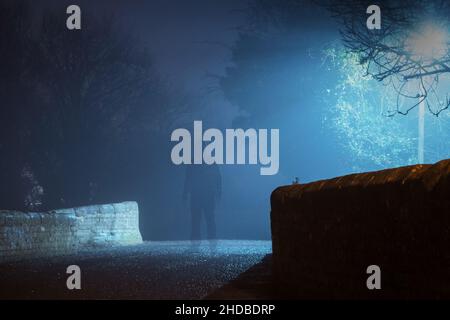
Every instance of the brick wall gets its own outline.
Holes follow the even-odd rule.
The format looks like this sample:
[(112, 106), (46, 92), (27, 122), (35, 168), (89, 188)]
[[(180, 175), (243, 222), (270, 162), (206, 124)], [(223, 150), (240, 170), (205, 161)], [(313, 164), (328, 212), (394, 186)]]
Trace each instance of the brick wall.
[(133, 202), (124, 202), (126, 203), (110, 204), (58, 210), (40, 213), (5, 211), (0, 211), (0, 261), (10, 260), (30, 256), (50, 255), (76, 252), (80, 250), (90, 249), (114, 245), (123, 245), (141, 243), (142, 239), (139, 229), (139, 212), (137, 203)]
[[(359, 297), (450, 297), (450, 159), (433, 165), (420, 165), (352, 175), (300, 185), (283, 186), (273, 191), (271, 198), (271, 221), (273, 244), (273, 258), (274, 276), (289, 287), (293, 296), (300, 297), (352, 298)], [(382, 290), (375, 292), (366, 289), (366, 268), (371, 264), (380, 265), (382, 276)]]

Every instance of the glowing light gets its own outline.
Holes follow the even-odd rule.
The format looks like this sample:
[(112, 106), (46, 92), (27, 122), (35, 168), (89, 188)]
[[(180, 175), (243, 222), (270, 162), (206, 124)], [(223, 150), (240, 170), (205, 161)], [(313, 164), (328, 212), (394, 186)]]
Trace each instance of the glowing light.
[(414, 58), (420, 61), (425, 61), (436, 60), (441, 58), (445, 56), (448, 52), (448, 44), (447, 42), (448, 36), (447, 32), (443, 29), (436, 26), (432, 24), (427, 24), (417, 32), (413, 33), (406, 42), (406, 47), (409, 52), (411, 52)]

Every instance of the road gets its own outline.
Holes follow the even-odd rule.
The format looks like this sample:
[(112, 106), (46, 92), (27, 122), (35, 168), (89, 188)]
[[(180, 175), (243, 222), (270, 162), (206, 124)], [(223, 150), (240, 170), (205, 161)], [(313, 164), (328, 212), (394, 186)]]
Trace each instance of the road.
[[(244, 272), (261, 261), (267, 254), (271, 253), (271, 241), (261, 241), (219, 240), (214, 244), (207, 242), (172, 241), (158, 242), (146, 242), (140, 245), (112, 248), (66, 256), (36, 259), (25, 261), (0, 264), (0, 299), (200, 299), (206, 297)], [(68, 290), (66, 286), (66, 268), (70, 265), (78, 265), (81, 269), (81, 290)]]

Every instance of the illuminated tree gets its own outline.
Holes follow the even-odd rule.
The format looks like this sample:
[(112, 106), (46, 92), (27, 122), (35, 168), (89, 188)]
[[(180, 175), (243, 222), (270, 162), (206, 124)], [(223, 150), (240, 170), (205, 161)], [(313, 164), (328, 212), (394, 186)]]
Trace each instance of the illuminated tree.
[[(333, 106), (328, 112), (324, 113), (325, 125), (333, 130), (337, 136), (344, 153), (351, 155), (348, 165), (355, 171), (373, 170), (412, 164), (417, 162), (417, 129), (415, 117), (401, 117), (387, 116), (392, 114), (392, 108), (396, 105), (398, 96), (397, 92), (387, 85), (374, 79), (365, 73), (365, 66), (361, 67), (356, 54), (346, 52), (342, 47), (327, 49), (324, 56), (324, 65), (339, 73), (339, 79), (334, 87), (330, 87), (325, 95), (324, 101), (326, 105)], [(436, 161), (449, 156), (450, 144), (450, 113), (442, 113), (438, 118), (429, 113), (425, 115), (429, 125), (426, 134), (427, 143), (426, 150), (427, 158), (431, 161)]]
[(351, 155), (349, 166), (355, 171), (364, 171), (415, 163), (414, 148), (416, 140), (413, 132), (405, 121), (399, 121), (399, 117), (385, 117), (389, 111), (389, 107), (395, 98), (393, 92), (365, 74), (359, 63), (356, 55), (347, 53), (341, 48), (332, 48), (325, 52), (324, 63), (329, 66), (331, 70), (336, 70), (340, 76), (336, 86), (327, 90), (325, 104), (333, 106), (330, 112), (325, 113), (325, 125), (333, 130), (336, 134), (344, 152)]
[(382, 26), (380, 30), (369, 30), (366, 25), (367, 16), (363, 14), (369, 5), (368, 1), (356, 0), (331, 1), (326, 6), (342, 24), (341, 34), (347, 51), (356, 55), (360, 65), (364, 67), (366, 74), (381, 82), (390, 86), (396, 93), (395, 105), (386, 114), (391, 117), (397, 114), (406, 115), (418, 107), (419, 119), (418, 159), (421, 164), (424, 160), (424, 121), (426, 107), (432, 115), (438, 116), (450, 107), (450, 100), (444, 88), (449, 85), (448, 73), (450, 73), (450, 51), (448, 45), (449, 38), (448, 33), (450, 22), (448, 18), (450, 11), (450, 4), (446, 1), (435, 1), (427, 2), (414, 0), (398, 1), (387, 1), (382, 3)]

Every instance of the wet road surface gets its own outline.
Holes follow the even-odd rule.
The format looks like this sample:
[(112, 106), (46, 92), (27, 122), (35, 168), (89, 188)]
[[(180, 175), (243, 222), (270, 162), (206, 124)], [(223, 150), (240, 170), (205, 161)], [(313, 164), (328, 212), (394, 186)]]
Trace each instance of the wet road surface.
[[(75, 255), (46, 258), (0, 264), (0, 299), (200, 299), (206, 297), (253, 266), (259, 263), (267, 254), (271, 253), (271, 241), (261, 241), (219, 240), (215, 243), (180, 241), (149, 242), (139, 245), (107, 249)], [(66, 268), (70, 265), (78, 265), (81, 269), (81, 290), (68, 290), (66, 286), (67, 275)]]

